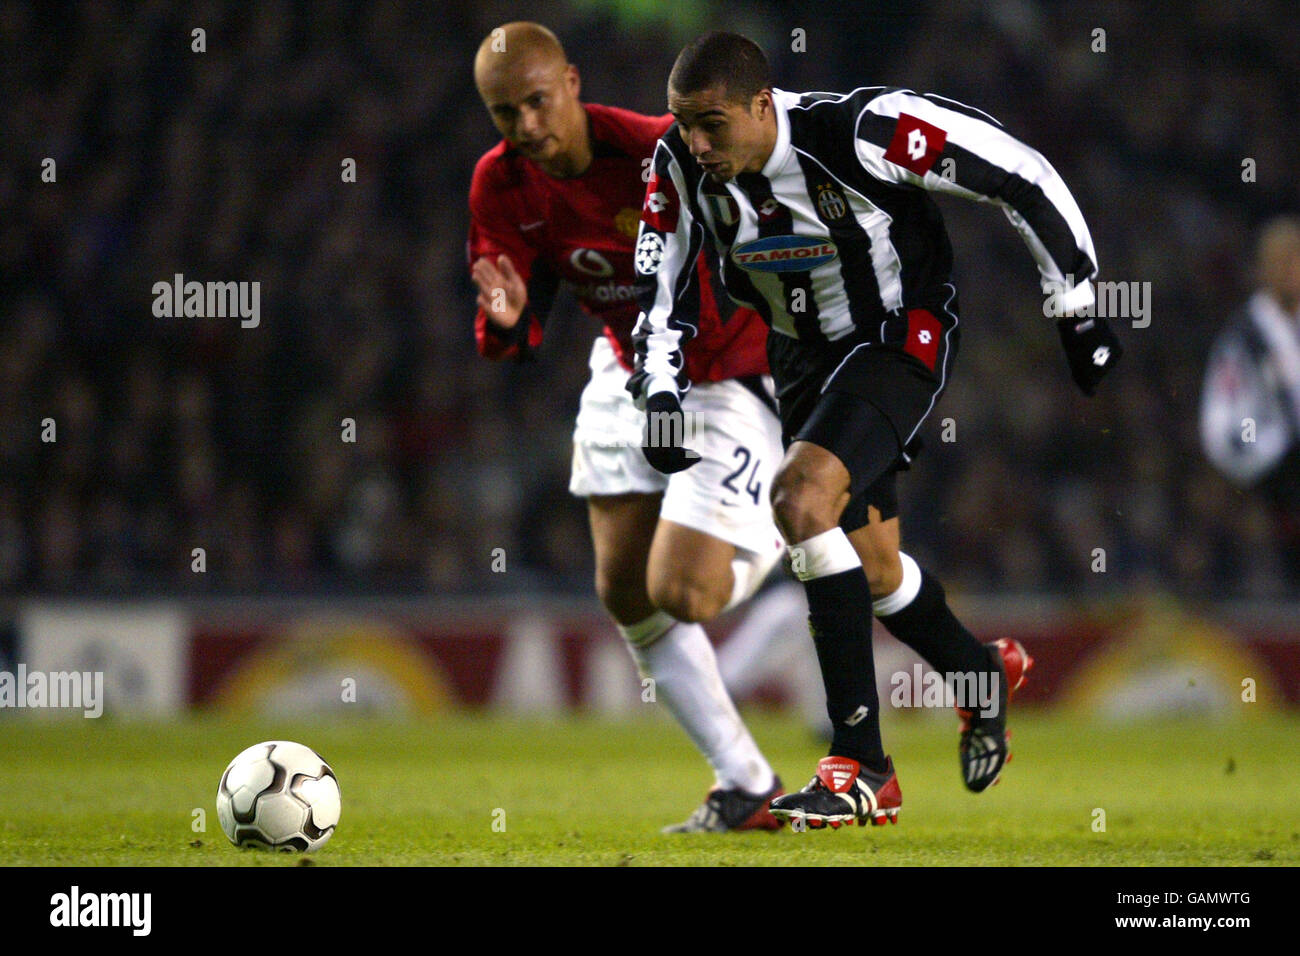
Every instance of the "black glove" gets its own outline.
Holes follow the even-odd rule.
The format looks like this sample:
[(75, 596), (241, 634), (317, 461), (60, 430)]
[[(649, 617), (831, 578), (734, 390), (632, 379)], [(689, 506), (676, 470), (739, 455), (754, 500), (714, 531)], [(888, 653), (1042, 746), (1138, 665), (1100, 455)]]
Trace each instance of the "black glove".
[(682, 471), (693, 466), (701, 460), (699, 454), (683, 447), (686, 435), (685, 427), (686, 419), (679, 400), (672, 392), (656, 392), (646, 400), (646, 428), (643, 439), (642, 451), (647, 461), (661, 473), (670, 474)]
[(1099, 382), (1118, 361), (1124, 352), (1119, 340), (1103, 317), (1067, 317), (1056, 320), (1063, 346), (1067, 355), (1073, 380), (1086, 395), (1092, 396)]

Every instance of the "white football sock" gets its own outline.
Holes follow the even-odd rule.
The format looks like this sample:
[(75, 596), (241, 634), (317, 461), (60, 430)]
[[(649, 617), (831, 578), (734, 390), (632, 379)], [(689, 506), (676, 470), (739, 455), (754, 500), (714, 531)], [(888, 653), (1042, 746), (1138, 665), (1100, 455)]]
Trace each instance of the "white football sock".
[(756, 598), (748, 608), (744, 618), (717, 651), (719, 669), (728, 690), (734, 698), (743, 697), (764, 684), (774, 684), (783, 687), (813, 733), (830, 738), (831, 728), (826, 711), (826, 699), (823, 681), (808, 627), (808, 607), (803, 585), (792, 581), (785, 581), (774, 586)]
[(753, 793), (763, 793), (772, 787), (775, 775), (739, 715), (722, 682), (712, 645), (701, 625), (677, 622), (662, 611), (637, 624), (621, 628), (642, 676), (653, 679), (656, 701), (664, 703), (716, 772), (717, 784), (724, 789), (740, 788)]
[(873, 600), (873, 613), (877, 616), (887, 616), (903, 610), (915, 599), (920, 590), (922, 582), (922, 571), (912, 557), (903, 552), (899, 552), (902, 569), (902, 578), (899, 586), (892, 594)]
[(724, 607), (723, 612), (729, 611), (755, 594), (761, 587), (781, 557), (784, 549), (773, 549), (763, 553), (737, 548), (736, 556), (731, 563), (734, 583), (730, 599)]
[(799, 579), (804, 582), (850, 570), (861, 565), (861, 560), (844, 531), (838, 526), (814, 536), (789, 548), (792, 570)]
[(725, 685), (734, 697), (745, 696), (770, 680), (781, 677), (793, 664), (796, 658), (807, 655), (810, 650), (808, 631), (808, 608), (803, 586), (793, 581), (786, 581), (772, 587), (754, 600), (746, 609), (744, 617), (717, 651), (719, 670)]

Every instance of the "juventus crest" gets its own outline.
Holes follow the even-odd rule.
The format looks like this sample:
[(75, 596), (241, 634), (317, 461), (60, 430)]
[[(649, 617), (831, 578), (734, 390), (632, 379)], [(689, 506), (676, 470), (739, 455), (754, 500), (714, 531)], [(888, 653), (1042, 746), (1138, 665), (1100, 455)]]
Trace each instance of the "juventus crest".
[(847, 211), (847, 205), (841, 195), (829, 184), (821, 184), (817, 186), (818, 192), (817, 204), (819, 212), (824, 220), (834, 221), (844, 216)]

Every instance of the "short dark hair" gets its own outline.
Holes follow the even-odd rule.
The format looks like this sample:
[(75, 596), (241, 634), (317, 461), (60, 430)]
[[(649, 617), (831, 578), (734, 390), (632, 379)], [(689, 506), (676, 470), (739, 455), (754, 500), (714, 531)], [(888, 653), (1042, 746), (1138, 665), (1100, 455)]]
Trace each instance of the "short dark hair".
[(715, 30), (697, 38), (679, 53), (669, 76), (668, 89), (680, 95), (686, 95), (717, 87), (723, 88), (728, 101), (748, 104), (759, 91), (770, 87), (769, 65), (761, 49), (752, 41), (742, 35)]

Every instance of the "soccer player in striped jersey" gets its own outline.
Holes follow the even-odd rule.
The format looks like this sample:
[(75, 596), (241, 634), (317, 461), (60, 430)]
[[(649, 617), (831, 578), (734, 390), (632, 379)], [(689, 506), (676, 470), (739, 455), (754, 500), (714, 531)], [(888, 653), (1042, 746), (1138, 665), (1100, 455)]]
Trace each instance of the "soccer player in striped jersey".
[(604, 325), (591, 350), (591, 379), (584, 390), (575, 431), (570, 491), (587, 500), (595, 557), (597, 595), (616, 622), (643, 676), (654, 679), (656, 692), (714, 768), (717, 784), (690, 818), (670, 833), (780, 827), (766, 808), (782, 787), (724, 690), (710, 641), (700, 624), (752, 595), (785, 551), (768, 500), (770, 481), (783, 452), (764, 347), (767, 327), (753, 310), (734, 308), (704, 261), (683, 301), (698, 333), (684, 349), (684, 374), (696, 385), (684, 408), (694, 417), (699, 466), (689, 475), (668, 476), (648, 466), (640, 445), (674, 437), (643, 434), (643, 418), (625, 387), (632, 365), (631, 331), (637, 316), (633, 254), (650, 157), (671, 120), (581, 101), (578, 73), (549, 29), (518, 21), (497, 28), (482, 42), (475, 60), (475, 83), (503, 140), (478, 161), (470, 189), (469, 267), (479, 291), (475, 330), (479, 352), (493, 359), (526, 358), (541, 343), (544, 321), (560, 281), (569, 283), (581, 307)]
[[(720, 255), (723, 283), (734, 300), (755, 307), (769, 324), (768, 355), (777, 388), (787, 452), (772, 489), (775, 515), (808, 598), (811, 626), (834, 729), (831, 748), (807, 789), (773, 801), (773, 814), (814, 826), (893, 821), (902, 803), (898, 780), (882, 745), (871, 642), (872, 614), (939, 671), (991, 690), (978, 700), (958, 700), (963, 722), (959, 752), (964, 784), (977, 793), (996, 782), (1007, 758), (1006, 703), (1031, 661), (1014, 640), (982, 646), (951, 613), (941, 585), (901, 551), (895, 480), (917, 453), (917, 433), (947, 385), (958, 341), (958, 307), (950, 244), (931, 191), (999, 204), (1024, 238), (1037, 265), (1077, 383), (1089, 394), (1120, 356), (1120, 343), (1101, 318), (1090, 318), (1095, 257), (1089, 232), (1075, 201), (1051, 165), (986, 114), (940, 97), (874, 86), (845, 93), (794, 93), (772, 88), (763, 52), (745, 37), (722, 32), (705, 35), (681, 51), (668, 80), (668, 106), (676, 120), (657, 146), (645, 217), (637, 248), (642, 313), (634, 334), (638, 362), (628, 387), (651, 415), (674, 416), (688, 388), (680, 348), (691, 336), (693, 316), (680, 305), (701, 246), (712, 245)], [(694, 464), (686, 447), (648, 451), (654, 465), (671, 472)]]
[(1282, 557), (1291, 588), (1300, 588), (1300, 217), (1283, 216), (1270, 221), (1261, 231), (1256, 250), (1257, 290), (1214, 339), (1206, 364), (1200, 411), (1200, 429), (1203, 448), (1210, 461), (1239, 487), (1254, 489), (1268, 505), (1282, 544)]

